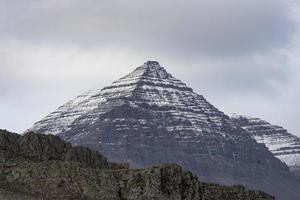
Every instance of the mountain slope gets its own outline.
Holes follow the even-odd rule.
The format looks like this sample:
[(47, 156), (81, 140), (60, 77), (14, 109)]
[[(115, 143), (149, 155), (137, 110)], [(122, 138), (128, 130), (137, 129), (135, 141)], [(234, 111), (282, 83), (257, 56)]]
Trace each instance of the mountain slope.
[(44, 135), (29, 133), (23, 136), (0, 130), (0, 199), (9, 200), (25, 199), (30, 200), (60, 199), (113, 200), (145, 200), (149, 199), (166, 200), (254, 200), (273, 200), (274, 198), (260, 191), (250, 191), (240, 186), (231, 187), (202, 183), (194, 176), (189, 172), (183, 171), (181, 167), (171, 164), (167, 164), (149, 168), (144, 170), (130, 170), (114, 163), (107, 162), (107, 159), (97, 152), (81, 147), (73, 147), (59, 138), (51, 135)]
[(196, 93), (182, 82), (171, 75), (155, 61), (148, 61), (128, 75), (101, 90), (91, 90), (70, 101), (34, 125), (30, 130), (48, 134), (55, 134), (74, 144), (80, 144), (101, 152), (111, 160), (121, 162), (126, 162), (135, 167), (145, 167), (166, 162), (179, 164), (192, 171), (205, 181), (226, 184), (240, 184), (261, 189), (275, 195), (281, 199), (294, 199), (300, 196), (298, 189), (299, 185), (290, 174), (286, 165), (272, 155), (265, 145), (259, 144), (245, 131), (232, 123), (229, 117), (209, 103), (204, 97)]
[(273, 125), (261, 119), (233, 114), (231, 118), (233, 122), (240, 126), (248, 133), (259, 143), (264, 143), (274, 155), (282, 161), (286, 163), (291, 169), (295, 169), (300, 168), (300, 138), (294, 135), (290, 134), (287, 130), (282, 127), (275, 125)]

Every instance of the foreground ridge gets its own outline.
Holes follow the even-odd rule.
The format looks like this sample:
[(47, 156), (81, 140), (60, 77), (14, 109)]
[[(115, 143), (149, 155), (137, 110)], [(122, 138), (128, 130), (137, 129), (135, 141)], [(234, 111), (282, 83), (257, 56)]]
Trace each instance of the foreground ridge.
[(57, 136), (30, 133), (23, 136), (0, 130), (0, 174), (1, 178), (0, 185), (0, 198), (8, 200), (23, 199), (33, 200), (42, 199), (84, 199), (91, 200), (95, 199), (100, 200), (145, 200), (149, 199), (166, 200), (273, 200), (274, 198), (262, 192), (247, 190), (243, 187), (239, 186), (227, 187), (214, 184), (207, 184), (201, 182), (189, 172), (185, 171), (179, 166), (171, 164), (166, 164), (146, 169), (141, 169), (135, 170), (124, 167), (124, 164), (116, 165), (108, 162), (107, 159), (98, 153), (82, 147), (73, 147), (68, 143), (63, 141)]
[(300, 183), (289, 171), (288, 166), (275, 157), (264, 144), (259, 144), (243, 129), (231, 121), (230, 117), (225, 114), (207, 101), (202, 95), (196, 93), (184, 83), (170, 74), (157, 61), (149, 61), (133, 70), (132, 72), (100, 90), (92, 90), (85, 93), (68, 102), (38, 122), (28, 130), (40, 133), (57, 135), (72, 144), (85, 146), (100, 152), (110, 160), (116, 162), (124, 162), (135, 168), (143, 168), (164, 163), (174, 163), (182, 166), (198, 176), (202, 181), (230, 185), (243, 185), (248, 187), (265, 191), (280, 200), (298, 199), (300, 195)]

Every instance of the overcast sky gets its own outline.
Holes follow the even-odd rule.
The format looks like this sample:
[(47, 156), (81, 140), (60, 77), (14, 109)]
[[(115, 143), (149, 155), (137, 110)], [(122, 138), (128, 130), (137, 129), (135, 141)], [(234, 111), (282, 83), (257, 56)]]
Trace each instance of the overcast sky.
[(133, 0), (25, 0), (0, 0), (0, 128), (20, 133), (70, 99), (91, 88), (101, 88), (133, 70), (148, 60), (157, 60), (169, 72), (186, 83), (218, 108), (226, 113), (238, 113), (262, 118), (270, 122), (283, 126), (292, 133), (300, 136), (300, 10), (296, 0), (153, 0), (149, 1)]

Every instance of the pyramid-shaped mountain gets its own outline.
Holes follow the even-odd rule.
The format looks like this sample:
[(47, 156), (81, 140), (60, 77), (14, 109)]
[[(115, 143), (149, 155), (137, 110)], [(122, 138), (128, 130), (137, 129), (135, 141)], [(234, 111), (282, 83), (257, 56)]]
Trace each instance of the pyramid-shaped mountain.
[(287, 166), (274, 156), (264, 144), (259, 144), (244, 130), (239, 126), (234, 124), (227, 115), (217, 109), (202, 96), (196, 93), (182, 82), (171, 75), (156, 61), (148, 61), (126, 76), (118, 80), (111, 85), (100, 90), (92, 90), (85, 93), (68, 102), (34, 125), (30, 130), (47, 134), (55, 134), (72, 143), (86, 146), (99, 151), (112, 161), (127, 162), (134, 167), (144, 167), (162, 163), (176, 163), (194, 172), (204, 181), (226, 184), (241, 184), (249, 187), (263, 190), (283, 200), (300, 198), (299, 184), (289, 171)]

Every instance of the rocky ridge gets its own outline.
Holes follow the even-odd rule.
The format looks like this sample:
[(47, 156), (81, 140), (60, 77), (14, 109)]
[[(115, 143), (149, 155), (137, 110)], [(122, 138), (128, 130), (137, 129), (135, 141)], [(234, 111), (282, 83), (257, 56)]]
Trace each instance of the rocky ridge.
[(85, 93), (68, 102), (30, 128), (30, 131), (57, 135), (74, 144), (79, 144), (101, 152), (113, 162), (128, 162), (131, 166), (141, 168), (163, 163), (173, 163), (178, 164), (191, 171), (204, 181), (230, 185), (239, 184), (266, 191), (281, 200), (297, 199), (300, 195), (300, 183), (294, 179), (287, 166), (274, 156), (263, 144), (259, 144), (243, 129), (232, 122), (229, 117), (209, 103), (203, 96), (196, 93), (182, 82), (171, 75), (157, 61), (148, 61), (129, 74), (101, 90), (92, 90)]
[(290, 133), (282, 127), (275, 125), (269, 123), (259, 118), (256, 118), (234, 114), (231, 116), (231, 120), (236, 124), (240, 126), (255, 139), (258, 143), (262, 143), (266, 145), (271, 152), (278, 158), (282, 161), (286, 163), (291, 169), (296, 171), (300, 169), (300, 138)]
[(240, 186), (227, 187), (214, 184), (209, 184), (201, 182), (189, 172), (176, 165), (170, 164), (166, 164), (146, 169), (128, 169), (121, 164), (109, 163), (105, 157), (98, 153), (82, 147), (73, 147), (56, 136), (30, 133), (23, 136), (0, 130), (0, 144), (1, 150), (0, 159), (0, 198), (7, 200), (25, 199), (29, 200), (52, 199), (121, 200), (148, 200), (146, 199), (168, 200), (273, 200), (273, 197), (262, 192), (248, 190)]

